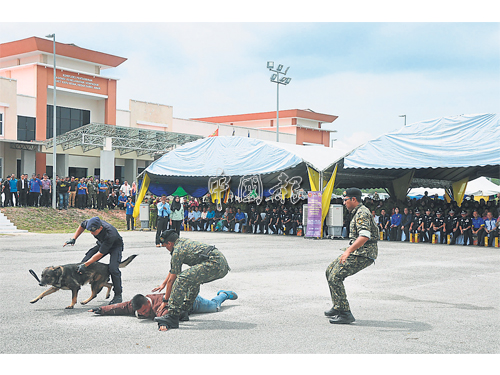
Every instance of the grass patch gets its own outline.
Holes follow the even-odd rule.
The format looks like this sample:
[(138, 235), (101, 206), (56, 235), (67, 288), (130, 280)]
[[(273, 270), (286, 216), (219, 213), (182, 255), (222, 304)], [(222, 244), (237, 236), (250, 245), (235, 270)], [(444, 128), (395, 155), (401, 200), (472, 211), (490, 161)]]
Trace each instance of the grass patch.
[(100, 211), (93, 209), (79, 209), (55, 210), (51, 208), (41, 207), (5, 207), (0, 210), (18, 229), (27, 230), (34, 233), (74, 233), (83, 220), (97, 216), (112, 225), (120, 231), (126, 230), (126, 220), (125, 211), (117, 209)]

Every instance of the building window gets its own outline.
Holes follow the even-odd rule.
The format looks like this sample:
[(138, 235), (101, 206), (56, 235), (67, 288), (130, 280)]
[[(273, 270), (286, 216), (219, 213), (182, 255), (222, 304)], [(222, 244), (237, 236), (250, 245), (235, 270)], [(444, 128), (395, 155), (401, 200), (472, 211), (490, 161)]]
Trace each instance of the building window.
[[(57, 135), (60, 135), (90, 123), (90, 111), (80, 109), (56, 106), (56, 129)], [(48, 139), (53, 137), (53, 105), (47, 105), (47, 121), (46, 138)]]
[(0, 113), (0, 136), (3, 135), (3, 113)]
[(35, 141), (36, 118), (32, 117), (22, 116), (18, 116), (17, 136), (17, 140), (24, 141)]

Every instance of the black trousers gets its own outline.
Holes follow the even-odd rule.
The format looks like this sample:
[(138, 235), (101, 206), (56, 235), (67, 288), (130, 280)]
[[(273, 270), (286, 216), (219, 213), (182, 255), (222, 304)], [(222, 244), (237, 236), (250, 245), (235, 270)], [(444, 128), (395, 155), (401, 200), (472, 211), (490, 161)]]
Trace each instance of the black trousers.
[(174, 229), (178, 235), (180, 235), (180, 231), (182, 220), (172, 220), (172, 229)]
[[(121, 262), (123, 249), (123, 242), (122, 244), (114, 247), (110, 249), (109, 253), (110, 257), (108, 268), (110, 273), (113, 286), (113, 290), (116, 295), (122, 294), (122, 289), (121, 272), (119, 268), (119, 263)], [(86, 262), (94, 255), (99, 251), (99, 246), (95, 246), (87, 252), (81, 262)]]
[(28, 195), (28, 191), (26, 190), (21, 190), (19, 193), (19, 206), (21, 206), (26, 207), (27, 205)]
[(469, 246), (470, 245), (473, 245), (472, 230), (470, 229), (466, 229), (468, 230), (464, 230), (463, 235), (463, 245), (466, 246), (468, 241)]
[(167, 229), (167, 226), (169, 222), (169, 218), (167, 215), (166, 217), (158, 216), (157, 221), (156, 243), (156, 245), (162, 244), (160, 242), (160, 237), (161, 233)]

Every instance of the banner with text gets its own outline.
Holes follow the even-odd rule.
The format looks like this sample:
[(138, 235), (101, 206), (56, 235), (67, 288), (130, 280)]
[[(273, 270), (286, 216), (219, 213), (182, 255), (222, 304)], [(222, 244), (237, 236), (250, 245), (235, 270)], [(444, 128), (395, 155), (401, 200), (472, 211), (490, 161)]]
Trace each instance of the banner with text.
[(321, 237), (322, 221), (322, 192), (318, 191), (309, 191), (308, 194), (308, 199), (307, 210), (308, 208), (307, 217), (307, 228), (306, 232), (305, 237)]

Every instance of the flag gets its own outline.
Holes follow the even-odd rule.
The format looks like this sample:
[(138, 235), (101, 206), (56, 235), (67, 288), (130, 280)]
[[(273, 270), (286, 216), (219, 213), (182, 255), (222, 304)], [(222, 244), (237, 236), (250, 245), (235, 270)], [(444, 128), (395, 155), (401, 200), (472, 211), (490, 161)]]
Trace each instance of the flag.
[(250, 134), (248, 130), (248, 137), (250, 137)]
[(232, 137), (233, 136), (235, 135), (235, 129), (233, 129)]
[(217, 130), (213, 132), (213, 133), (208, 136), (209, 137), (213, 137), (218, 136), (218, 132), (219, 130), (218, 128)]

